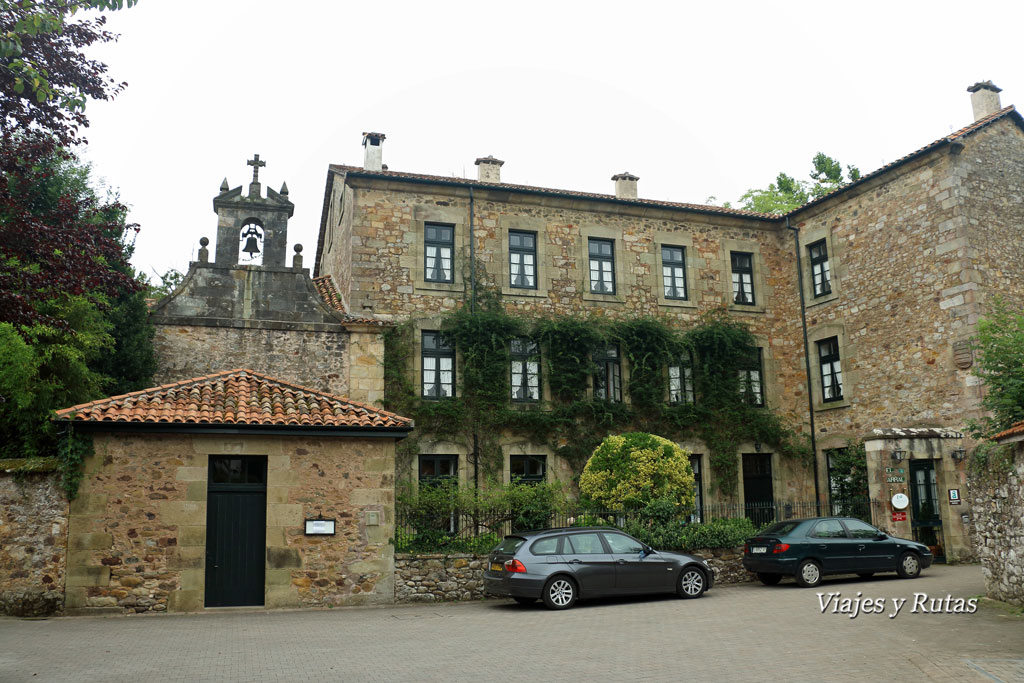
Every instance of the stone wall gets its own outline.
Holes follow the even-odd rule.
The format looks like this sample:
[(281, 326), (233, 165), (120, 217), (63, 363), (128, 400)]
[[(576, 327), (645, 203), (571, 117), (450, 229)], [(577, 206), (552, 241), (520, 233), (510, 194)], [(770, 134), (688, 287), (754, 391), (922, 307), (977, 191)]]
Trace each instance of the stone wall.
[[(429, 555), (395, 554), (395, 603), (462, 601), (486, 598), (483, 591), (483, 574), (486, 568), (487, 556), (466, 554), (446, 555), (441, 554)], [(740, 583), (756, 580), (756, 576), (742, 568), (742, 547), (729, 549), (702, 549), (690, 553), (696, 556), (708, 560), (716, 573), (716, 585)]]
[[(208, 461), (211, 454), (264, 455), (268, 459), (266, 528), (265, 607), (272, 608), (390, 602), (394, 597), (392, 548), (394, 447), (392, 438), (325, 438), (112, 433), (95, 436), (95, 454), (86, 461), (80, 494), (71, 505), (67, 591), (67, 610), (84, 614), (101, 609), (126, 612), (193, 611), (204, 609)], [(336, 536), (304, 536), (303, 521), (320, 515), (337, 520)]]
[(0, 473), (0, 614), (19, 616), (36, 616), (60, 613), (64, 606), (64, 594), (68, 505), (56, 475), (46, 474), (27, 475), (23, 480)]
[(988, 467), (985, 471), (972, 473), (968, 480), (968, 492), (973, 512), (974, 540), (981, 562), (988, 597), (1000, 600), (1024, 607), (1024, 447), (1020, 442), (1009, 446), (1014, 449), (1008, 468)]

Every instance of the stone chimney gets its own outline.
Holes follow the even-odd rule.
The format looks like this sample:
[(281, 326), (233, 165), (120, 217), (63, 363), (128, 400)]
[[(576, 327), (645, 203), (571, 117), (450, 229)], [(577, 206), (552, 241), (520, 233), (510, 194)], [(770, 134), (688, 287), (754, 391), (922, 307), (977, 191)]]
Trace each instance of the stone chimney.
[(971, 100), (975, 122), (997, 112), (1001, 109), (999, 93), (1002, 90), (996, 86), (990, 81), (978, 82), (966, 89), (971, 93)]
[(626, 172), (614, 175), (611, 179), (615, 182), (615, 197), (625, 199), (638, 197), (637, 186), (638, 177), (631, 174), (628, 171)]
[(364, 162), (363, 169), (369, 171), (382, 171), (382, 142), (387, 137), (383, 133), (365, 132), (363, 134), (364, 158)]
[(489, 156), (476, 159), (475, 163), (478, 168), (478, 181), (492, 183), (500, 183), (500, 171), (501, 167), (505, 162), (489, 155)]

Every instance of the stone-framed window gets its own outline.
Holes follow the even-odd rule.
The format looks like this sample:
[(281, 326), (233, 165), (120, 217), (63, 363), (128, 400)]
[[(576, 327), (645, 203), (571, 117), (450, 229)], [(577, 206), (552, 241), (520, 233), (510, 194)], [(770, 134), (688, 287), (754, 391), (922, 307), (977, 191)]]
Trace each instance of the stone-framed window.
[(691, 353), (687, 351), (680, 357), (676, 363), (668, 367), (669, 391), (669, 400), (670, 404), (695, 403), (695, 398), (693, 372), (693, 359)]
[(691, 454), (689, 458), (695, 481), (695, 507), (693, 512), (689, 517), (687, 521), (701, 523), (704, 518), (703, 504), (704, 500), (702, 474), (702, 454)]
[(455, 482), (458, 478), (458, 455), (450, 454), (420, 454), (418, 460), (418, 480), (420, 484), (436, 484), (450, 481)]
[(759, 406), (764, 406), (765, 402), (763, 375), (762, 349), (758, 347), (756, 351), (748, 361), (745, 367), (739, 370), (739, 377), (740, 391), (744, 398), (750, 405)]
[(688, 300), (688, 293), (686, 279), (686, 250), (684, 246), (661, 245), (662, 276), (665, 299)]
[(510, 341), (510, 367), (511, 401), (516, 402), (540, 402), (540, 356), (539, 347), (536, 341), (526, 338), (515, 338)]
[(421, 339), (421, 373), (422, 397), (426, 399), (437, 399), (450, 398), (454, 396), (455, 369), (455, 350), (437, 331), (423, 331)]
[(537, 233), (517, 230), (510, 230), (508, 234), (509, 269), (509, 284), (510, 288), (537, 290)]
[(831, 337), (816, 342), (819, 360), (822, 402), (828, 402), (839, 401), (843, 399), (843, 382), (840, 358), (839, 342), (838, 337)]
[(825, 296), (832, 292), (831, 279), (831, 271), (826, 240), (822, 239), (807, 246), (811, 275), (811, 285), (814, 298)]
[(454, 283), (453, 271), (454, 259), (454, 241), (455, 225), (432, 223), (424, 223), (424, 280), (428, 282), (443, 283)]
[(537, 484), (545, 481), (547, 472), (547, 455), (509, 455), (510, 481), (514, 483), (520, 483)]
[(614, 247), (614, 239), (588, 238), (590, 292), (596, 294), (616, 294)]
[(739, 305), (752, 306), (756, 303), (754, 287), (754, 253), (733, 251), (730, 254), (732, 290), (732, 303)]
[(597, 371), (593, 378), (593, 394), (595, 399), (616, 403), (622, 402), (622, 376), (619, 346), (611, 344), (604, 347), (595, 352), (593, 358)]

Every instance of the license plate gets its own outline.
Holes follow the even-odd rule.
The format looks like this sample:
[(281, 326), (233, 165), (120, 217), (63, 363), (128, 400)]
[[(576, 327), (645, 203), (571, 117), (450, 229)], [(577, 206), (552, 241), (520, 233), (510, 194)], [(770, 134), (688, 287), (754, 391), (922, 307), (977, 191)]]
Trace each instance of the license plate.
[(766, 547), (755, 547), (751, 548), (751, 553), (766, 553)]
[(491, 571), (503, 571), (504, 567), (501, 563), (491, 563), (490, 567)]

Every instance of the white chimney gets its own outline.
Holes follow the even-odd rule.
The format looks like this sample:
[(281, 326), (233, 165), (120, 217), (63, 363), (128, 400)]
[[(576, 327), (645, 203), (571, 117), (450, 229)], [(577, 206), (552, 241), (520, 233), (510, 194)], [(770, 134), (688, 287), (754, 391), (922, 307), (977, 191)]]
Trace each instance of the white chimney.
[(1000, 98), (998, 94), (1001, 90), (990, 81), (979, 82), (969, 87), (967, 91), (971, 93), (971, 100), (975, 122), (995, 113), (1002, 109), (1000, 102)]
[(493, 183), (500, 183), (500, 171), (501, 167), (505, 162), (489, 155), (489, 156), (476, 159), (475, 163), (478, 168), (478, 181)]
[(364, 162), (363, 169), (369, 171), (382, 171), (382, 142), (386, 137), (384, 133), (364, 132), (363, 135), (364, 157)]
[(611, 179), (615, 182), (615, 197), (624, 199), (633, 198), (638, 198), (637, 184), (638, 177), (631, 174), (628, 171), (626, 172), (614, 175)]

